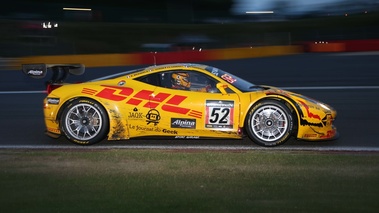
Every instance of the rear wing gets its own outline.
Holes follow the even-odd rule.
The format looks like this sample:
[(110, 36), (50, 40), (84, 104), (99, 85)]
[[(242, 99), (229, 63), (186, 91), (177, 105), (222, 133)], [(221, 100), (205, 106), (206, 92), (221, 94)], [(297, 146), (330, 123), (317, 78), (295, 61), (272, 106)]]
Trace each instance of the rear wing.
[(67, 78), (69, 74), (74, 75), (81, 75), (83, 74), (85, 70), (85, 66), (82, 64), (45, 64), (42, 63), (38, 64), (23, 64), (22, 67), (22, 72), (28, 76), (32, 78), (37, 78), (37, 79), (45, 77), (48, 71), (52, 71), (52, 75), (50, 83), (59, 83), (63, 82)]

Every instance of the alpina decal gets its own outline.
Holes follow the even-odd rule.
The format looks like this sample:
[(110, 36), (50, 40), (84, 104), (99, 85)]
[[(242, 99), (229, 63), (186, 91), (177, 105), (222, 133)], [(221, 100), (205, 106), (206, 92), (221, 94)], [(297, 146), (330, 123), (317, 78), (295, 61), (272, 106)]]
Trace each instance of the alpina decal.
[(196, 127), (196, 119), (189, 119), (175, 118), (171, 118), (171, 128), (186, 128), (195, 129)]

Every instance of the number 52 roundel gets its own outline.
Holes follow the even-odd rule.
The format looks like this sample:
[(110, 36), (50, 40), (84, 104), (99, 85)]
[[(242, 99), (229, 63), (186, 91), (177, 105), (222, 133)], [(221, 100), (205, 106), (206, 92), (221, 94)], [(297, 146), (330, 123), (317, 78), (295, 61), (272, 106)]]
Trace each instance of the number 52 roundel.
[(234, 105), (234, 101), (225, 101), (207, 100), (206, 103), (206, 114), (205, 127), (208, 128), (232, 128), (233, 126)]

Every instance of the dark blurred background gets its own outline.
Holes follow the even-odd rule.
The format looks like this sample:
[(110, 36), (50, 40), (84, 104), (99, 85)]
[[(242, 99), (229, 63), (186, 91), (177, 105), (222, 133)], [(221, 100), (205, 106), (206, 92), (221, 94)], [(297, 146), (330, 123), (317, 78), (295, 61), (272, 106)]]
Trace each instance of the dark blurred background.
[(321, 0), (317, 1), (303, 0), (148, 0), (99, 1), (61, 0), (50, 1), (46, 0), (7, 0), (0, 9), (0, 57), (5, 58), (42, 55), (90, 54), (107, 53), (127, 53), (147, 51), (177, 51), (183, 50), (278, 45), (290, 45), (316, 41), (329, 41), (359, 39), (379, 39), (379, 0)]

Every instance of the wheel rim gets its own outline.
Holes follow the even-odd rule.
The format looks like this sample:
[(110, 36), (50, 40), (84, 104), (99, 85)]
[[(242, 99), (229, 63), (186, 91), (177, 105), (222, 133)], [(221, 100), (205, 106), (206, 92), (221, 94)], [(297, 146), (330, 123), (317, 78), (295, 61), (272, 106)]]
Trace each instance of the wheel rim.
[(275, 141), (279, 139), (286, 134), (288, 127), (288, 119), (285, 112), (280, 108), (272, 105), (270, 106), (264, 106), (256, 110), (252, 116), (251, 125), (253, 133), (260, 139), (268, 142)]
[(68, 133), (77, 139), (82, 140), (88, 140), (94, 138), (98, 134), (101, 129), (102, 125), (102, 118), (99, 110), (91, 105), (87, 104), (78, 104), (69, 110), (65, 119), (65, 123)]

